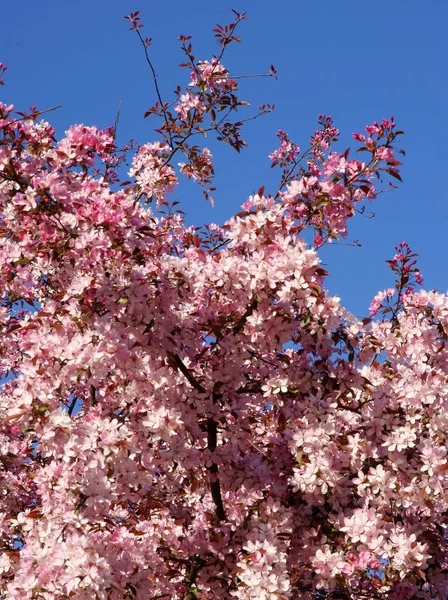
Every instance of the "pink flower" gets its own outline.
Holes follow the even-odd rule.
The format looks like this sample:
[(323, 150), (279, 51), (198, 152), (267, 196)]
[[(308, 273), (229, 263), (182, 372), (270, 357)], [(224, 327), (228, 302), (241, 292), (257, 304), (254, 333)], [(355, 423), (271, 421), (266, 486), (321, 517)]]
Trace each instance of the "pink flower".
[(393, 151), (389, 148), (383, 146), (377, 148), (375, 153), (376, 157), (387, 162), (388, 165), (400, 165), (401, 163), (396, 158), (393, 153)]
[(228, 72), (221, 63), (217, 61), (214, 57), (211, 62), (207, 61), (202, 61), (197, 64), (198, 71), (193, 71), (190, 76), (190, 86), (193, 87), (199, 85), (202, 81), (207, 89), (213, 90), (219, 86), (225, 85), (228, 79)]
[(369, 308), (369, 312), (370, 316), (375, 316), (380, 308), (383, 306), (383, 301), (390, 298), (394, 295), (396, 290), (392, 288), (388, 288), (388, 289), (378, 293), (374, 298), (371, 303)]
[(205, 109), (205, 104), (199, 98), (197, 94), (190, 94), (188, 92), (180, 96), (179, 102), (175, 105), (174, 109), (179, 115), (183, 119), (187, 119), (189, 111), (196, 110), (200, 115)]

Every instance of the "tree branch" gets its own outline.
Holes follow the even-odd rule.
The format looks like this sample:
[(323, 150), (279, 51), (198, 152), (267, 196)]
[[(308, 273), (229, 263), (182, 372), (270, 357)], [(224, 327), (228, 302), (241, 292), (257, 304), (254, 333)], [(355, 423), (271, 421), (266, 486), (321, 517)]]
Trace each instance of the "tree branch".
[(97, 404), (96, 395), (96, 389), (92, 384), (90, 387), (90, 401), (92, 406), (94, 406)]
[[(216, 508), (215, 513), (219, 521), (225, 520), (226, 516), (222, 499), (220, 483), (218, 476), (218, 465), (213, 462), (211, 466), (207, 467), (210, 474), (210, 487), (212, 498)], [(197, 380), (185, 365), (180, 357), (171, 351), (167, 351), (168, 358), (171, 365), (182, 373), (192, 387), (201, 393), (206, 393), (205, 389)], [(207, 421), (207, 448), (212, 452), (216, 451), (217, 443), (217, 433), (218, 423), (210, 417)], [(213, 401), (216, 403), (216, 397), (214, 393)]]
[[(212, 498), (216, 508), (215, 512), (218, 519), (222, 521), (226, 519), (226, 516), (223, 504), (221, 492), (220, 482), (218, 478), (218, 467), (216, 463), (213, 463), (208, 469), (210, 473), (210, 486)], [(213, 419), (209, 418), (207, 421), (207, 448), (212, 452), (214, 452), (217, 446), (217, 422)]]
[(78, 397), (75, 397), (73, 398), (68, 411), (68, 415), (71, 416), (72, 416), (73, 411), (76, 405), (78, 399), (76, 398)]

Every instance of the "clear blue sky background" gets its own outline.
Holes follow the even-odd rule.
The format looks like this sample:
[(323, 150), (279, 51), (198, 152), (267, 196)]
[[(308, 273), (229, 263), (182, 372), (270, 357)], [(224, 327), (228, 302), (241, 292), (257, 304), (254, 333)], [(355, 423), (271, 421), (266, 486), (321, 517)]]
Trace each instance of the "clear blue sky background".
[(123, 144), (131, 137), (142, 143), (156, 139), (152, 129), (157, 123), (142, 119), (144, 111), (155, 102), (153, 84), (139, 43), (122, 16), (140, 9), (146, 35), (153, 38), (152, 54), (164, 97), (169, 100), (176, 84), (187, 84), (187, 70), (176, 69), (182, 59), (177, 40), (179, 34), (192, 34), (197, 58), (208, 59), (219, 50), (210, 30), (218, 23), (231, 22), (231, 8), (247, 12), (248, 19), (241, 27), (242, 45), (233, 45), (223, 63), (234, 74), (265, 72), (273, 62), (280, 78), (243, 81), (241, 97), (256, 106), (262, 103), (275, 103), (275, 113), (247, 125), (244, 135), (250, 146), (239, 156), (228, 147), (212, 145), (218, 176), (214, 210), (206, 203), (197, 187), (184, 184), (176, 193), (190, 223), (221, 222), (239, 210), (241, 203), (263, 184), (275, 192), (277, 173), (270, 170), (269, 153), (277, 147), (276, 131), (282, 127), (298, 144), (305, 148), (319, 113), (331, 114), (342, 133), (340, 150), (355, 145), (350, 133), (362, 130), (366, 124), (392, 114), (406, 134), (401, 143), (407, 154), (402, 172), (404, 184), (396, 191), (380, 196), (370, 207), (377, 215), (372, 221), (359, 216), (352, 224), (351, 239), (359, 239), (363, 247), (334, 246), (323, 250), (322, 257), (331, 273), (328, 286), (352, 312), (365, 317), (372, 296), (394, 283), (384, 261), (393, 255), (393, 245), (406, 239), (418, 254), (427, 289), (448, 289), (447, 267), (448, 212), (446, 178), (448, 151), (447, 100), (448, 0), (377, 0), (368, 2), (357, 0), (306, 2), (298, 0), (249, 0), (177, 2), (154, 2), (147, 0), (78, 0), (74, 2), (24, 0), (3, 6), (0, 40), (0, 60), (9, 66), (5, 87), (0, 89), (0, 99), (24, 109), (35, 103), (42, 110), (62, 103), (62, 108), (47, 117), (60, 135), (74, 122), (103, 127), (113, 123), (120, 97), (122, 101), (118, 138)]

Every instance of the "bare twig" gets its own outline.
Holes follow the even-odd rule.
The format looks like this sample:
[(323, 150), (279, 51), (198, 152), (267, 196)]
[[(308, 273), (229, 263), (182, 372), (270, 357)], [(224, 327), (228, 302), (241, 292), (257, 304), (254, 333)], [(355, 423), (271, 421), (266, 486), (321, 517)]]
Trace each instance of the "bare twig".
[[(37, 116), (51, 112), (56, 110), (62, 108), (62, 105), (58, 105), (47, 109), (36, 111), (31, 114), (37, 114)], [(11, 125), (17, 122), (27, 119), (29, 119), (31, 115), (26, 115), (24, 116), (16, 119), (9, 122), (8, 125)]]
[(120, 97), (119, 103), (116, 115), (114, 126), (115, 136), (116, 136), (121, 111), (122, 103), (122, 97)]
[(160, 104), (160, 108), (164, 119), (168, 137), (169, 137), (170, 142), (171, 147), (173, 143), (171, 133), (169, 127), (169, 122), (161, 95), (160, 89), (158, 83), (157, 77), (158, 77), (156, 73), (148, 52), (148, 47), (138, 29), (135, 29), (136, 32), (144, 49), (145, 57), (148, 64), (150, 68), (152, 74), (157, 97)]

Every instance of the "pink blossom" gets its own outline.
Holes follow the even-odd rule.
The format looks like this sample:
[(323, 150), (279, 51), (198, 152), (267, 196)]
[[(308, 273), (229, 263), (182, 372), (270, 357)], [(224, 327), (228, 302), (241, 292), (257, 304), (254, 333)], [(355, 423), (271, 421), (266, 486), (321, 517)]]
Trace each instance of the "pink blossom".
[(193, 87), (199, 85), (202, 81), (208, 89), (212, 90), (219, 86), (224, 85), (228, 79), (228, 72), (221, 63), (217, 61), (214, 57), (211, 61), (204, 61), (197, 63), (198, 71), (193, 71), (190, 76), (190, 86)]
[(187, 119), (190, 110), (195, 110), (200, 113), (205, 110), (205, 104), (199, 99), (198, 95), (192, 94), (188, 92), (180, 96), (179, 101), (174, 108), (183, 119)]
[(369, 312), (371, 316), (375, 316), (380, 308), (382, 307), (384, 299), (390, 299), (394, 295), (396, 290), (390, 288), (378, 293), (374, 298), (371, 303), (369, 308)]
[(168, 146), (158, 143), (142, 145), (132, 161), (132, 167), (129, 172), (129, 175), (134, 176), (143, 193), (149, 198), (155, 197), (159, 203), (164, 200), (166, 194), (172, 191), (175, 187), (177, 183), (177, 179), (171, 166), (166, 163), (167, 158), (171, 150)]

